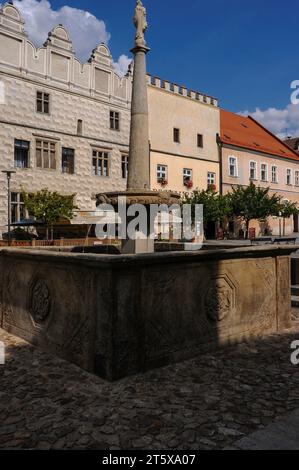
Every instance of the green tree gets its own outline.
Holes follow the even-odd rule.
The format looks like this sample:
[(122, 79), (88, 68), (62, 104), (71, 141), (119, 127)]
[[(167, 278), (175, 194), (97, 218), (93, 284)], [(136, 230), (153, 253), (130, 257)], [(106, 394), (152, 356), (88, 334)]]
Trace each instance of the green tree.
[(221, 222), (228, 219), (231, 215), (231, 209), (230, 200), (227, 195), (220, 195), (219, 193), (215, 192), (213, 188), (210, 188), (206, 190), (195, 190), (191, 193), (185, 193), (183, 200), (183, 204), (191, 204), (192, 208), (192, 215), (193, 221), (195, 216), (195, 205), (203, 204), (203, 214), (205, 228), (209, 222)]
[(270, 188), (265, 188), (257, 187), (252, 181), (249, 186), (245, 187), (239, 185), (232, 187), (232, 191), (229, 195), (230, 204), (233, 216), (238, 218), (245, 222), (246, 228), (246, 238), (248, 238), (250, 221), (253, 220), (265, 221), (270, 215), (277, 215), (280, 207), (281, 200), (281, 196), (276, 194), (270, 195)]
[(285, 235), (285, 220), (293, 215), (297, 215), (299, 211), (297, 203), (286, 200), (282, 200), (278, 207), (278, 210), (276, 215), (282, 217), (283, 219), (283, 235)]
[(57, 192), (51, 192), (46, 188), (34, 193), (28, 193), (24, 191), (22, 192), (25, 206), (31, 216), (44, 223), (46, 227), (46, 237), (49, 238), (49, 228), (53, 229), (53, 225), (62, 217), (65, 217), (69, 219), (74, 219), (74, 212), (77, 208), (74, 203), (75, 194), (69, 195), (62, 195)]

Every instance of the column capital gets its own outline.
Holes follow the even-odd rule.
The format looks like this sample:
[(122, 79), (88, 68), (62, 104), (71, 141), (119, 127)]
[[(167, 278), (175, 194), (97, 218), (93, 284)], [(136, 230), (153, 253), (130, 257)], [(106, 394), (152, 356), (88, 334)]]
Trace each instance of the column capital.
[(147, 54), (150, 50), (150, 48), (144, 45), (145, 46), (137, 46), (137, 45), (132, 49), (131, 50), (131, 51), (134, 55), (139, 52), (144, 52), (142, 53)]

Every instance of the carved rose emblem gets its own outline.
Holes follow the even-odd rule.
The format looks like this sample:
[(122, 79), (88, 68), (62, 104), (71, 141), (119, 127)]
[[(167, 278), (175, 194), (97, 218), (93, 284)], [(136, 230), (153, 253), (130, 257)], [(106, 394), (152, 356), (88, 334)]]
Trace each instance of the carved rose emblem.
[(32, 284), (30, 294), (30, 312), (33, 318), (36, 323), (41, 323), (45, 321), (48, 316), (50, 312), (51, 301), (50, 297), (50, 293), (47, 285), (45, 281), (41, 279), (38, 279)]
[(225, 286), (217, 286), (210, 288), (207, 295), (205, 304), (208, 317), (213, 321), (221, 321), (229, 314), (231, 307), (232, 300), (231, 299), (231, 293), (230, 289)]

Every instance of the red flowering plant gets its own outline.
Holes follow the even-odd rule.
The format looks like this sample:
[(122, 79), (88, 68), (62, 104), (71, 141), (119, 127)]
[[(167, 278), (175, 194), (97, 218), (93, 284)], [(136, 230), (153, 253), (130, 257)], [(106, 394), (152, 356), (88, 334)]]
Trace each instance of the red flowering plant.
[(166, 178), (160, 178), (158, 181), (160, 185), (164, 187), (165, 186), (167, 186), (168, 182)]
[(193, 187), (193, 181), (187, 178), (184, 180), (184, 184), (188, 189), (192, 189)]
[(209, 184), (208, 186), (208, 190), (215, 192), (216, 192), (217, 189), (215, 184)]

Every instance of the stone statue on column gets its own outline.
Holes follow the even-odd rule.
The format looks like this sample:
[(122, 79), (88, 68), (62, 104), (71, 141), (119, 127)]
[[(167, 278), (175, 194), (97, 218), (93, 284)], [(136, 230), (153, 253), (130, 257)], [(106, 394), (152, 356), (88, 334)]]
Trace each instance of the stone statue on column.
[(135, 9), (134, 24), (136, 28), (136, 32), (135, 45), (138, 46), (146, 46), (146, 43), (144, 34), (148, 27), (148, 25), (146, 15), (146, 9), (143, 5), (141, 0), (137, 0), (137, 4)]

